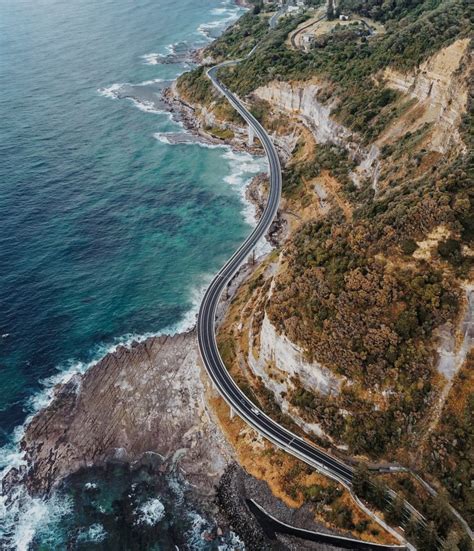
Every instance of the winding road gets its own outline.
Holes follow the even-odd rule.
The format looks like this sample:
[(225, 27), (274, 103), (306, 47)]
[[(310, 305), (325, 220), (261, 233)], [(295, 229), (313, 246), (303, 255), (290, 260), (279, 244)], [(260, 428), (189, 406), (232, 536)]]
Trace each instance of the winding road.
[[(275, 147), (265, 129), (230, 90), (217, 79), (218, 69), (238, 63), (242, 60), (227, 61), (208, 69), (207, 75), (216, 89), (226, 97), (229, 102), (249, 125), (263, 146), (269, 163), (270, 187), (267, 203), (256, 227), (214, 278), (206, 291), (199, 310), (197, 324), (198, 342), (201, 358), (211, 380), (231, 409), (260, 434), (274, 444), (329, 477), (339, 482), (350, 490), (354, 474), (353, 469), (348, 465), (281, 426), (262, 411), (247, 397), (234, 381), (227, 369), (220, 355), (216, 339), (216, 313), (221, 295), (236, 273), (252, 252), (257, 243), (268, 231), (278, 210), (282, 186), (282, 176), (280, 163)], [(377, 545), (381, 549), (415, 549), (409, 544), (404, 542), (400, 535), (380, 518), (376, 517), (352, 491), (351, 496), (362, 510), (403, 543), (399, 546)], [(247, 55), (252, 55), (258, 45)]]
[[(217, 79), (217, 72), (220, 68), (236, 64), (243, 60), (226, 61), (207, 70), (207, 75), (216, 89), (226, 97), (229, 102), (253, 130), (264, 148), (269, 164), (270, 188), (267, 202), (261, 217), (253, 231), (216, 275), (206, 291), (198, 313), (197, 328), (199, 349), (205, 367), (211, 380), (233, 412), (237, 413), (244, 421), (272, 443), (350, 489), (354, 475), (353, 468), (278, 424), (255, 405), (236, 384), (227, 369), (219, 353), (216, 338), (216, 313), (221, 295), (239, 269), (245, 262), (259, 241), (268, 231), (277, 213), (281, 197), (282, 177), (280, 162), (275, 147), (265, 129), (230, 90)], [(370, 516), (395, 537), (403, 543), (399, 546), (394, 546), (379, 544), (371, 544), (373, 548), (398, 549), (416, 549), (407, 542), (392, 528), (372, 513), (360, 499), (351, 491), (352, 498), (365, 513)], [(426, 520), (405, 499), (405, 506), (417, 519)], [(462, 517), (454, 511), (467, 530), (472, 540), (472, 532)], [(270, 19), (270, 28), (275, 27), (280, 11)], [(258, 43), (247, 56), (250, 57), (258, 46)], [(389, 496), (397, 497), (392, 490)]]
[(210, 378), (232, 410), (263, 436), (279, 447), (329, 476), (347, 485), (352, 482), (353, 474), (352, 468), (281, 426), (256, 407), (252, 401), (244, 394), (231, 377), (220, 355), (216, 340), (216, 311), (221, 294), (241, 266), (246, 260), (258, 242), (268, 230), (277, 212), (281, 195), (282, 179), (280, 163), (276, 150), (266, 131), (250, 112), (244, 107), (237, 97), (218, 80), (216, 74), (219, 68), (239, 62), (229, 61), (208, 69), (207, 74), (213, 84), (227, 99), (243, 118), (252, 128), (262, 144), (268, 159), (270, 176), (270, 190), (267, 203), (258, 224), (240, 247), (216, 275), (207, 290), (201, 304), (198, 316), (197, 327), (199, 347), (202, 359)]

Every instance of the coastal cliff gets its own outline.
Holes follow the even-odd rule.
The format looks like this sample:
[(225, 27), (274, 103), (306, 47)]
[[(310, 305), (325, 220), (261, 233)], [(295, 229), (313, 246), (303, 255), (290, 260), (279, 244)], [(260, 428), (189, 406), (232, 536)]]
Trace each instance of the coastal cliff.
[[(471, 519), (469, 471), (465, 462), (471, 445), (443, 437), (441, 427), (451, 424), (459, 428), (453, 417), (453, 395), (461, 396), (459, 417), (465, 439), (472, 435), (470, 385), (461, 391), (461, 380), (468, 378), (469, 359), (472, 305), (469, 298), (472, 281), (472, 195), (469, 191), (469, 153), (472, 98), (472, 45), (467, 37), (466, 3), (456, 3), (457, 26), (451, 26), (451, 12), (446, 3), (418, 20), (404, 4), (404, 16), (394, 15), (386, 34), (364, 39), (349, 27), (326, 34), (303, 52), (288, 51), (287, 36), (301, 21), (288, 19), (260, 43), (253, 56), (239, 65), (221, 70), (221, 80), (251, 106), (252, 111), (275, 137), (292, 132), (298, 141), (284, 162), (282, 210), (286, 217), (288, 231), (276, 250), (238, 292), (219, 333), (220, 351), (240, 387), (280, 423), (351, 459), (375, 465), (399, 464), (422, 471), (436, 489), (450, 488), (450, 499)], [(234, 48), (236, 35), (247, 41), (247, 29), (259, 23), (244, 21), (209, 51), (220, 56)], [(408, 40), (416, 28), (422, 38), (433, 23), (439, 31), (428, 40)], [(428, 449), (436, 440), (453, 453), (451, 468), (447, 455)], [(450, 519), (436, 527), (440, 534), (457, 531)], [(189, 95), (200, 81), (187, 80)], [(362, 5), (348, 1), (350, 9), (365, 11)], [(417, 504), (426, 515), (432, 515), (425, 506)], [(459, 483), (456, 491), (449, 477)], [(398, 54), (386, 55), (387, 49)]]
[[(466, 69), (469, 65), (469, 39), (462, 39), (441, 50), (424, 62), (414, 71), (407, 73), (402, 73), (391, 68), (386, 69), (383, 76), (390, 88), (397, 90), (416, 101), (415, 105), (408, 111), (404, 118), (404, 129), (398, 124), (398, 133), (410, 131), (415, 133), (423, 124), (433, 124), (433, 129), (429, 144), (430, 149), (445, 154), (453, 147), (457, 146), (466, 147), (458, 130), (467, 107), (469, 91), (468, 81), (466, 77)], [(393, 140), (394, 130), (389, 128), (388, 133)]]
[[(389, 468), (394, 464), (424, 469), (441, 495), (445, 485), (464, 514), (472, 515), (469, 500), (468, 444), (444, 436), (453, 426), (468, 438), (471, 428), (468, 420), (470, 382), (472, 309), (469, 235), (472, 230), (466, 150), (471, 60), (466, 39), (424, 54), (423, 62), (403, 71), (389, 64), (366, 73), (373, 90), (356, 81), (354, 105), (328, 74), (309, 77), (305, 57), (297, 68), (279, 67), (279, 78), (250, 78), (252, 60), (223, 74), (228, 84), (235, 87), (275, 139), (285, 165), (281, 217), (271, 240), (278, 249), (245, 270), (245, 276), (232, 284), (228, 305), (220, 307), (219, 347), (233, 378), (260, 408), (296, 432), (350, 461)], [(29, 467), (22, 475), (32, 493), (49, 492), (63, 477), (83, 467), (115, 461), (134, 462), (150, 450), (179, 466), (201, 493), (212, 495), (227, 466), (236, 458), (249, 473), (268, 482), (273, 493), (293, 509), (306, 508), (309, 518), (377, 542), (387, 537), (351, 504), (347, 493), (264, 442), (238, 419), (231, 419), (227, 406), (213, 394), (200, 369), (194, 334), (151, 339), (107, 356), (85, 375), (75, 377), (58, 389), (52, 404), (31, 421), (22, 443)], [(240, 149), (250, 146), (247, 131), (212, 90), (201, 68), (182, 77), (167, 93), (168, 104), (186, 118), (188, 128), (212, 143), (229, 143)], [(262, 177), (247, 191), (261, 206), (266, 183)], [(451, 518), (447, 526), (436, 517), (441, 538), (457, 532)], [(396, 479), (393, 484), (410, 498), (411, 481)], [(463, 410), (461, 428), (455, 420), (453, 395)], [(357, 35), (347, 35), (362, 51), (366, 43)], [(331, 38), (317, 48), (339, 48), (346, 36), (335, 47)], [(441, 452), (428, 449), (435, 442), (442, 442)], [(247, 37), (244, 22), (235, 26)], [(434, 515), (431, 503), (422, 514)], [(393, 514), (393, 525), (402, 521)]]

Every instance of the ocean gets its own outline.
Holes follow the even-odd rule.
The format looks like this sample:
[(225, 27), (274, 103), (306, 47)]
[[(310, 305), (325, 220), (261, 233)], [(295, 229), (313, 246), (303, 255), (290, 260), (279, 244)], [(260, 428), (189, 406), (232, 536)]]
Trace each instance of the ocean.
[[(172, 144), (166, 135), (184, 131), (160, 106), (156, 96), (164, 85), (191, 66), (184, 52), (206, 44), (244, 11), (229, 0), (0, 0), (0, 375), (0, 470), (22, 463), (18, 445), (25, 421), (51, 399), (51, 387), (72, 373), (82, 371), (120, 343), (192, 327), (202, 293), (210, 279), (251, 229), (252, 209), (244, 202), (244, 190), (251, 177), (267, 168), (263, 160), (225, 147), (208, 147), (195, 143)], [(0, 501), (0, 549), (67, 549), (71, 527), (76, 531), (73, 549), (111, 549), (106, 528), (83, 513), (87, 506), (71, 495), (43, 502), (22, 497), (14, 510)], [(161, 535), (150, 549), (167, 549), (173, 538), (159, 520), (153, 525)], [(111, 493), (105, 480), (93, 483), (103, 497)], [(137, 501), (135, 506), (159, 513), (163, 504), (146, 505)], [(163, 490), (164, 500), (173, 508), (172, 492)], [(199, 515), (199, 511), (185, 510), (183, 517)], [(205, 550), (215, 548), (199, 539)]]

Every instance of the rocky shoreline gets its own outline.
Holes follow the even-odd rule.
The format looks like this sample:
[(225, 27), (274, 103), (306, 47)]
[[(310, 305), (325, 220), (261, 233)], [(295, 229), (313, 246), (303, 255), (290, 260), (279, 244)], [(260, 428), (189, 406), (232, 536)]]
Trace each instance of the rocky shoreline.
[[(274, 514), (304, 527), (315, 528), (314, 515), (302, 515), (273, 496), (267, 484), (248, 475), (236, 462), (233, 450), (227, 442), (209, 400), (216, 396), (199, 358), (195, 331), (191, 331), (171, 336), (152, 337), (142, 342), (133, 342), (130, 347), (122, 346), (107, 355), (83, 374), (77, 374), (55, 388), (52, 402), (35, 416), (26, 428), (20, 447), (25, 454), (26, 466), (11, 470), (2, 482), (2, 495), (14, 494), (15, 488), (22, 484), (32, 496), (47, 496), (65, 487), (79, 473), (118, 464), (135, 468), (154, 455), (160, 464), (159, 473), (177, 470), (187, 483), (187, 498), (202, 505), (207, 514), (214, 516), (221, 530), (234, 530), (245, 543), (247, 549), (322, 549), (315, 544), (294, 544), (288, 536), (279, 541), (270, 540), (246, 505), (246, 499), (253, 498)], [(256, 269), (261, 259), (244, 264), (231, 283), (219, 306), (218, 321), (222, 320), (228, 306), (238, 288)], [(267, 179), (261, 175), (254, 178), (247, 190), (247, 198), (255, 204), (258, 217), (263, 209)], [(270, 231), (268, 239), (275, 244), (285, 223), (277, 221)]]
[(174, 120), (182, 124), (188, 133), (195, 139), (193, 140), (213, 146), (228, 146), (237, 151), (244, 151), (253, 154), (262, 155), (263, 153), (261, 146), (256, 144), (249, 145), (246, 128), (233, 124), (228, 126), (234, 133), (234, 138), (230, 139), (221, 139), (214, 136), (207, 131), (207, 128), (216, 123), (213, 115), (202, 109), (198, 115), (196, 106), (192, 105), (183, 98), (178, 91), (176, 81), (174, 81), (171, 85), (163, 90), (161, 100), (166, 108), (170, 113)]
[[(20, 444), (26, 464), (18, 468), (12, 468), (2, 481), (2, 496), (14, 495), (16, 487), (24, 486), (30, 495), (39, 497), (48, 496), (61, 489), (77, 474), (112, 465), (125, 465), (132, 469), (139, 468), (155, 455), (159, 473), (178, 471), (188, 485), (190, 497), (200, 503), (208, 513), (214, 515), (219, 526), (232, 529), (240, 536), (249, 550), (282, 549), (324, 549), (319, 545), (286, 537), (273, 540), (268, 537), (246, 505), (246, 499), (255, 499), (276, 516), (301, 527), (315, 529), (314, 515), (307, 509), (293, 510), (273, 496), (267, 484), (250, 476), (236, 463), (234, 451), (226, 440), (209, 399), (216, 394), (200, 362), (195, 331), (172, 335), (165, 335), (119, 347), (108, 354), (83, 374), (77, 374), (55, 388), (51, 403), (35, 415), (26, 428)], [(230, 140), (218, 139), (207, 132), (205, 115), (196, 116), (196, 109), (179, 96), (175, 82), (163, 92), (162, 99), (175, 120), (181, 121), (192, 140), (211, 145), (226, 145), (238, 151), (261, 154), (261, 147), (246, 142), (246, 128), (233, 127), (235, 137)], [(230, 301), (241, 283), (251, 275), (258, 265), (258, 261), (245, 264), (231, 283), (218, 308), (218, 321), (222, 320)], [(255, 205), (257, 219), (263, 211), (268, 180), (265, 175), (257, 175), (246, 190), (246, 198)], [(284, 239), (287, 224), (285, 218), (280, 214), (268, 233), (268, 240), (274, 247)], [(237, 4), (248, 7), (245, 0)]]
[[(160, 465), (158, 473), (178, 471), (187, 484), (187, 498), (201, 505), (204, 510), (215, 518), (220, 531), (233, 530), (245, 543), (247, 549), (319, 549), (316, 544), (294, 545), (288, 537), (280, 542), (269, 539), (246, 505), (246, 499), (254, 498), (275, 515), (303, 526), (314, 528), (314, 515), (291, 509), (274, 497), (265, 482), (254, 479), (236, 463), (234, 454), (222, 433), (208, 398), (216, 395), (200, 365), (195, 332), (150, 338), (143, 342), (120, 348), (109, 354), (82, 375), (76, 375), (56, 389), (52, 403), (34, 417), (28, 426), (21, 444), (27, 464), (25, 468), (12, 471), (3, 483), (3, 494), (11, 491), (19, 484), (23, 484), (33, 496), (44, 496), (62, 488), (79, 473), (118, 464), (135, 469), (155, 456)], [(245, 265), (233, 284), (235, 289), (253, 270), (253, 265)], [(220, 306), (225, 312), (225, 303)]]

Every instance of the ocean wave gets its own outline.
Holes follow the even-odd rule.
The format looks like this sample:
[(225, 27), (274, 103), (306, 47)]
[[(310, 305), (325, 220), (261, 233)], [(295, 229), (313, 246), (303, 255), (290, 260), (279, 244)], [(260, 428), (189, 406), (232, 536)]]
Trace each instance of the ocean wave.
[(158, 133), (153, 134), (153, 137), (157, 140), (168, 145), (173, 145), (173, 142), (167, 137), (167, 133), (158, 132)]
[[(198, 550), (207, 549), (209, 544), (208, 542), (213, 539), (215, 531), (215, 524), (207, 519), (196, 511), (188, 511), (186, 515), (191, 525), (185, 534), (187, 548)], [(219, 543), (218, 547), (219, 551), (245, 551), (245, 545), (233, 531), (219, 537)]]
[(52, 497), (43, 499), (30, 496), (24, 487), (18, 486), (10, 496), (0, 496), (0, 517), (2, 521), (0, 525), (0, 542), (3, 550), (8, 548), (18, 551), (28, 551), (35, 536), (43, 534), (50, 544), (50, 548), (56, 548), (54, 540), (54, 532), (51, 528), (58, 524), (64, 517), (72, 512), (72, 503), (70, 499), (53, 495)]
[(99, 543), (104, 541), (107, 537), (107, 533), (103, 525), (99, 523), (95, 523), (88, 528), (80, 531), (78, 537), (78, 541), (83, 542)]
[(154, 526), (160, 522), (164, 518), (165, 514), (165, 508), (161, 501), (157, 498), (151, 498), (137, 508), (136, 515), (137, 513), (137, 518), (136, 523), (140, 525), (141, 524), (145, 524), (149, 526)]
[[(25, 459), (19, 445), (27, 426), (34, 415), (52, 403), (57, 386), (68, 382), (73, 376), (84, 373), (107, 354), (114, 351), (120, 346), (131, 346), (132, 342), (142, 342), (148, 338), (164, 334), (173, 334), (189, 330), (195, 326), (198, 309), (205, 291), (212, 278), (212, 274), (203, 274), (200, 283), (190, 290), (191, 306), (184, 316), (174, 324), (158, 332), (151, 332), (143, 334), (126, 334), (107, 345), (98, 346), (91, 361), (85, 362), (72, 360), (58, 367), (57, 373), (41, 381), (42, 389), (31, 397), (27, 404), (28, 416), (23, 425), (16, 427), (8, 444), (0, 449), (0, 483), (13, 468), (20, 469), (25, 466)], [(72, 505), (71, 501), (55, 494), (45, 499), (31, 497), (24, 486), (18, 484), (9, 495), (0, 496), (0, 546), (7, 545), (19, 551), (27, 551), (36, 534), (55, 533), (47, 528), (60, 522), (63, 517), (71, 513)], [(226, 145), (197, 143), (200, 147), (226, 149), (224, 156), (230, 163), (231, 173), (226, 180), (229, 184), (239, 186), (243, 201), (245, 218), (251, 225), (255, 224), (255, 211), (245, 198), (245, 188), (251, 175), (263, 171), (256, 167), (263, 162), (245, 153), (235, 153)], [(232, 8), (229, 2), (224, 2), (222, 8), (217, 8), (213, 15), (226, 17), (200, 25), (197, 32), (211, 39), (211, 33), (217, 29), (223, 28), (238, 17), (241, 8)], [(146, 113), (163, 114), (172, 119), (172, 113), (158, 109), (152, 102), (142, 101), (126, 96), (135, 106)], [(110, 86), (97, 89), (100, 95), (113, 100), (120, 99), (120, 90), (125, 86), (133, 86), (128, 83), (115, 83)], [(83, 537), (91, 541), (102, 541), (106, 534), (101, 524), (94, 524), (83, 532)], [(141, 57), (147, 65), (157, 65), (167, 54), (153, 52)], [(196, 520), (192, 527), (200, 537), (206, 524)], [(177, 43), (167, 46), (168, 54), (176, 54)], [(166, 133), (156, 133), (155, 138), (161, 141), (166, 139)], [(144, 86), (162, 81), (155, 79), (138, 84)], [(157, 513), (160, 507), (155, 503)]]
[(158, 65), (164, 63), (168, 59), (173, 58), (174, 62), (178, 63), (181, 61), (185, 61), (191, 50), (191, 47), (189, 43), (185, 41), (178, 41), (173, 43), (169, 44), (164, 47), (165, 53), (161, 52), (152, 52), (142, 55), (141, 58), (146, 65)]
[[(142, 342), (149, 338), (167, 334), (171, 335), (191, 330), (195, 325), (199, 306), (206, 289), (212, 278), (212, 274), (203, 274), (199, 284), (190, 289), (190, 308), (178, 321), (157, 332), (138, 334), (130, 333), (116, 339), (110, 344), (97, 346), (92, 355), (93, 359), (88, 362), (72, 360), (58, 367), (57, 373), (40, 381), (42, 388), (29, 399), (26, 405), (29, 414), (23, 424), (15, 428), (9, 443), (0, 449), (0, 489), (4, 479), (12, 469), (20, 469), (26, 465), (24, 454), (20, 448), (20, 442), (24, 435), (26, 427), (37, 413), (50, 405), (54, 398), (57, 386), (67, 383), (72, 377), (84, 373), (99, 361), (107, 354), (116, 351), (119, 346), (131, 347), (133, 342)], [(23, 484), (17, 484), (8, 495), (0, 495), (0, 548), (28, 551), (29, 546), (36, 534), (42, 534), (46, 536), (55, 532), (50, 528), (60, 522), (61, 518), (70, 513), (72, 506), (69, 500), (54, 494), (49, 498), (41, 498), (31, 497)]]
[(135, 107), (144, 112), (155, 114), (164, 114), (170, 116), (169, 112), (159, 108), (152, 101), (142, 100), (138, 100), (137, 98), (127, 95), (121, 96), (121, 91), (123, 91), (124, 87), (131, 86), (145, 86), (165, 81), (162, 79), (155, 79), (153, 80), (145, 81), (135, 85), (128, 83), (116, 83), (108, 87), (100, 88), (96, 91), (102, 96), (111, 99), (125, 99), (130, 101)]
[[(245, 221), (253, 227), (256, 223), (256, 211), (254, 205), (246, 199), (246, 190), (252, 177), (260, 173), (268, 172), (268, 163), (265, 157), (256, 157), (246, 152), (236, 152), (228, 144), (210, 144), (198, 140), (180, 141), (174, 141), (169, 137), (175, 135), (175, 133), (163, 132), (158, 132), (153, 135), (156, 140), (169, 145), (192, 145), (210, 149), (225, 149), (223, 156), (229, 163), (230, 169), (230, 174), (224, 178), (224, 181), (230, 185), (238, 187), (242, 202), (244, 206), (243, 213)], [(265, 240), (257, 245), (258, 254), (263, 254), (269, 251)]]
[(134, 86), (146, 86), (162, 82), (166, 82), (165, 79), (157, 78), (149, 80), (148, 80), (141, 82)]
[[(230, 174), (224, 179), (229, 185), (237, 187), (240, 195), (243, 206), (242, 213), (246, 222), (253, 227), (257, 224), (255, 205), (246, 198), (246, 190), (252, 178), (258, 174), (263, 173), (268, 173), (268, 162), (266, 157), (255, 157), (246, 152), (236, 152), (230, 149), (223, 156), (228, 160), (230, 168)], [(272, 248), (269, 242), (265, 239), (261, 239), (257, 244), (255, 248), (256, 255), (259, 257), (269, 252)]]
[(166, 57), (162, 54), (153, 52), (151, 53), (145, 54), (141, 56), (141, 57), (146, 65), (158, 65), (163, 58)]
[(153, 134), (153, 137), (158, 141), (165, 144), (170, 145), (187, 145), (198, 146), (207, 149), (229, 149), (230, 146), (226, 144), (215, 144), (203, 142), (198, 139), (192, 139), (193, 138), (191, 134), (186, 134), (190, 139), (184, 139), (180, 141), (173, 140), (172, 137), (176, 137), (178, 133), (172, 132), (158, 132)]
[(206, 534), (212, 530), (212, 525), (201, 515), (195, 511), (190, 511), (186, 514), (191, 524), (191, 528), (187, 530), (186, 535), (185, 533), (187, 545), (194, 549), (202, 549), (204, 546)]
[(223, 2), (221, 7), (214, 8), (211, 12), (212, 15), (223, 16), (224, 14), (224, 17), (200, 24), (197, 29), (197, 32), (208, 40), (213, 40), (215, 36), (212, 31), (220, 30), (222, 31), (233, 22), (237, 20), (240, 15), (243, 11), (241, 7), (233, 5), (227, 2)]
[(162, 109), (157, 108), (153, 102), (149, 101), (142, 100), (142, 101), (137, 100), (136, 98), (129, 97), (125, 99), (129, 99), (139, 110), (147, 113), (158, 114), (162, 114), (167, 113)]
[(108, 87), (100, 88), (97, 90), (99, 94), (105, 97), (112, 99), (119, 99), (118, 92), (126, 83), (115, 83)]
[[(238, 152), (234, 150), (228, 144), (210, 144), (197, 140), (181, 141), (175, 142), (169, 138), (176, 133), (158, 132), (153, 135), (156, 140), (169, 145), (193, 145), (209, 149), (225, 149), (223, 156), (229, 163), (230, 174), (223, 179), (226, 183), (237, 188), (243, 205), (242, 213), (246, 222), (252, 226), (256, 226), (256, 211), (255, 206), (246, 198), (246, 190), (252, 178), (256, 175), (262, 173), (268, 173), (268, 162), (266, 157), (257, 157), (245, 152)], [(265, 240), (261, 240), (256, 247), (256, 251), (258, 256), (268, 253), (271, 249), (270, 244)]]

